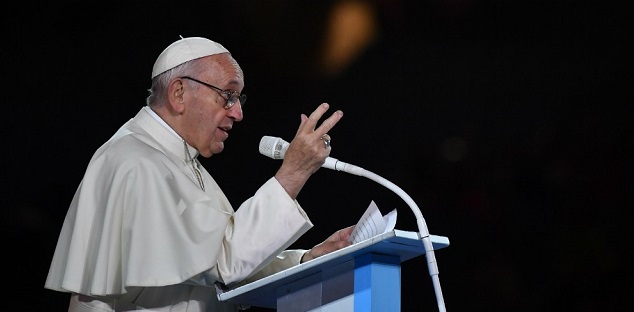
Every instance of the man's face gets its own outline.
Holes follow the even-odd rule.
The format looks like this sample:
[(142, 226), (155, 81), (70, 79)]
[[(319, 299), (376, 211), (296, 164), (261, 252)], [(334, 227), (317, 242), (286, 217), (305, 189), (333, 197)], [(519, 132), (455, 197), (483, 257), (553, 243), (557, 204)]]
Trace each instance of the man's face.
[[(234, 123), (243, 120), (242, 104), (235, 104), (229, 109), (224, 108), (228, 100), (223, 96), (222, 92), (190, 80), (185, 86), (190, 92), (186, 98), (188, 102), (184, 111), (183, 138), (191, 145), (196, 148), (203, 157), (210, 157), (223, 151), (224, 147), (224, 142), (228, 137)], [(224, 90), (241, 92), (244, 86), (243, 74), (238, 65), (229, 54), (221, 54), (205, 58), (209, 63), (210, 70), (205, 71), (197, 77), (191, 77)]]

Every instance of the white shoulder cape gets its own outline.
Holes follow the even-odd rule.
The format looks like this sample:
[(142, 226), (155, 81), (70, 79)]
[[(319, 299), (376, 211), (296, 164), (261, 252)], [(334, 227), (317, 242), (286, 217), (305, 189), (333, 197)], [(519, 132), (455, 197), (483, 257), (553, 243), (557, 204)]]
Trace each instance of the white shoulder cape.
[(50, 289), (96, 296), (124, 294), (129, 286), (149, 287), (179, 284), (193, 278), (211, 285), (215, 281), (227, 284), (241, 281), (265, 267), (309, 229), (312, 224), (298, 203), (290, 197), (273, 177), (268, 181), (235, 212), (223, 192), (204, 168), (205, 192), (200, 189), (186, 160), (183, 143), (142, 109), (136, 116), (120, 128), (118, 132), (95, 153), (69, 207), (58, 241), (45, 286)]

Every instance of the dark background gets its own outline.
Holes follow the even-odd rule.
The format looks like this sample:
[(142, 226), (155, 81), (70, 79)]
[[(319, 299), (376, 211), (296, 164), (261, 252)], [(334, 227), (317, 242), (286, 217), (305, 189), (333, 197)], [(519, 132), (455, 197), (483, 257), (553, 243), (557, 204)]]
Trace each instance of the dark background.
[[(328, 14), (340, 1), (277, 1), (135, 2), (71, 2), (48, 4), (24, 1), (2, 9), (2, 53), (4, 90), (3, 207), (11, 212), (3, 221), (3, 259), (17, 262), (4, 268), (16, 279), (7, 286), (9, 299), (31, 311), (66, 311), (68, 295), (43, 289), (48, 268), (67, 208), (92, 153), (144, 105), (152, 66), (159, 53), (180, 36), (205, 36), (226, 45), (245, 71), (247, 102), (244, 121), (236, 125), (223, 153), (202, 161), (236, 207), (273, 174), (280, 163), (258, 154), (257, 145), (264, 134), (291, 140), (303, 113), (310, 113), (322, 101), (344, 111), (344, 118), (331, 132), (334, 158), (365, 168), (398, 185), (418, 203), (431, 233), (449, 237), (450, 247), (436, 251), (445, 303), (449, 311), (625, 311), (631, 294), (630, 220), (625, 213), (632, 208), (630, 198), (632, 137), (631, 54), (625, 48), (633, 40), (626, 1), (481, 1), (477, 0), (365, 1), (374, 11), (378, 27), (373, 40), (357, 56), (336, 72), (325, 73), (319, 59), (325, 38)], [(396, 207), (399, 213), (397, 229), (417, 231), (414, 215), (405, 203), (388, 189), (362, 177), (322, 169), (310, 180), (298, 198), (316, 226), (293, 246), (311, 247), (336, 230), (355, 223), (372, 199), (384, 213)], [(423, 256), (402, 264), (402, 311), (437, 311), (434, 292)]]

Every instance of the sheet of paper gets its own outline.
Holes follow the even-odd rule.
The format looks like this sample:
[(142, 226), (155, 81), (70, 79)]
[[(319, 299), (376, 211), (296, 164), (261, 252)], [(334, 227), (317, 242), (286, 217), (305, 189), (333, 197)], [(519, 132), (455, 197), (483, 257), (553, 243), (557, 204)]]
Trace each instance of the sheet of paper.
[(396, 208), (384, 216), (382, 214), (373, 200), (370, 204), (356, 225), (348, 240), (353, 244), (387, 232), (393, 230), (395, 226), (397, 217), (397, 213)]

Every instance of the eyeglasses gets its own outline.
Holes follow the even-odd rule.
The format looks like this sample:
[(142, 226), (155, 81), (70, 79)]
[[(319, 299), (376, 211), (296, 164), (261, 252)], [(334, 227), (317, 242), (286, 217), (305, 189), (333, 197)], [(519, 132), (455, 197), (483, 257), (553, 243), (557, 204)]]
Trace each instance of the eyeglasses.
[(191, 80), (204, 85), (218, 92), (225, 98), (227, 102), (224, 106), (224, 109), (229, 109), (233, 107), (239, 100), (241, 107), (244, 107), (247, 97), (245, 94), (241, 94), (237, 91), (223, 90), (217, 87), (201, 81), (187, 76), (183, 76), (182, 78)]

